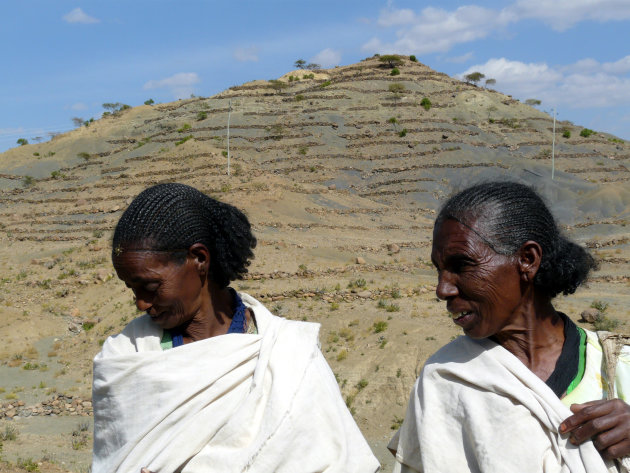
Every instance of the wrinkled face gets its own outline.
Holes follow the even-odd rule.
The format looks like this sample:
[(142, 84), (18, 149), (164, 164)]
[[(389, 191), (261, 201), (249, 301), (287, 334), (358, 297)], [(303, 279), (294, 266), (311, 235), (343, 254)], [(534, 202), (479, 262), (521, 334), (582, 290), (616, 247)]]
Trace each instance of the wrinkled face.
[(498, 254), (483, 241), (474, 231), (454, 220), (447, 219), (434, 229), (431, 259), (438, 271), (438, 282), (436, 293), (439, 298), (446, 301), (448, 310), (455, 323), (463, 328), (466, 335), (477, 339), (489, 337), (509, 330), (518, 314), (522, 294), (518, 267), (514, 257)]
[(113, 263), (118, 276), (134, 292), (136, 305), (138, 309), (149, 314), (154, 322), (164, 329), (170, 329), (178, 326), (190, 320), (200, 311), (202, 303), (202, 280), (192, 258), (188, 257), (184, 263), (180, 264), (170, 259), (168, 254), (160, 252), (140, 251), (128, 250), (113, 258)]

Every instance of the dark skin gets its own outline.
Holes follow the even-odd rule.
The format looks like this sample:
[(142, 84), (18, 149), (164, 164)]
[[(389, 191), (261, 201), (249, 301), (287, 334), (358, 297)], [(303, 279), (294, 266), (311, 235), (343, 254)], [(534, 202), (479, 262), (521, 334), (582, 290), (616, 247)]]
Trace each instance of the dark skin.
[[(540, 267), (542, 256), (542, 247), (536, 241), (526, 241), (514, 255), (499, 255), (474, 231), (475, 225), (470, 228), (448, 218), (434, 229), (432, 260), (438, 271), (437, 297), (445, 301), (455, 323), (463, 328), (466, 335), (476, 339), (491, 338), (509, 351), (542, 380), (546, 381), (554, 370), (564, 342), (564, 327), (548, 296), (535, 288), (534, 278)], [(630, 406), (619, 400), (600, 400), (570, 406), (573, 414), (560, 425), (560, 433), (571, 433), (570, 440), (577, 445), (591, 439), (604, 458), (619, 458), (630, 454)]]
[[(134, 293), (137, 308), (150, 315), (155, 323), (164, 329), (179, 328), (183, 334), (185, 344), (227, 333), (234, 310), (232, 296), (228, 288), (221, 288), (209, 277), (210, 253), (206, 246), (197, 242), (187, 250), (184, 262), (180, 264), (173, 259), (173, 255), (165, 252), (151, 252), (138, 247), (125, 248), (120, 255), (114, 256), (113, 263), (118, 276)], [(251, 314), (248, 308), (246, 312), (247, 323), (251, 323)]]
[[(180, 264), (173, 260), (173, 255), (163, 252), (146, 251), (142, 245), (122, 250), (122, 254), (113, 257), (113, 264), (118, 276), (134, 293), (137, 308), (149, 314), (154, 322), (164, 329), (179, 328), (182, 333), (185, 344), (227, 333), (234, 312), (232, 296), (227, 288), (221, 288), (209, 277), (210, 253), (205, 245), (197, 242), (188, 249), (184, 262)], [(252, 314), (248, 308), (245, 314), (248, 325), (252, 320)], [(146, 468), (142, 468), (140, 473), (154, 473)]]

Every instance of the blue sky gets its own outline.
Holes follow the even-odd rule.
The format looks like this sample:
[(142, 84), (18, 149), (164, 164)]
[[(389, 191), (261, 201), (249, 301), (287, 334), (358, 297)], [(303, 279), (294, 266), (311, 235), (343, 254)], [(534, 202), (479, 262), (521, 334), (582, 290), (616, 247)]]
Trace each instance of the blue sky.
[(2, 72), (0, 78), (0, 152), (16, 145), (17, 138), (48, 137), (48, 133), (73, 129), (72, 117), (100, 118), (104, 102), (120, 102), (135, 106), (152, 97), (158, 103), (192, 95), (210, 96), (230, 86), (256, 79), (273, 79), (291, 70), (295, 60), (301, 58), (328, 67), (350, 64), (377, 53), (415, 54), (422, 63), (455, 77), (477, 70), (498, 81), (493, 88), (521, 99), (534, 98), (542, 100), (541, 109), (549, 111), (556, 106), (559, 118), (630, 140), (630, 0), (564, 0), (462, 1), (351, 0), (285, 1), (100, 0), (96, 1), (28, 0), (3, 3), (0, 27)]

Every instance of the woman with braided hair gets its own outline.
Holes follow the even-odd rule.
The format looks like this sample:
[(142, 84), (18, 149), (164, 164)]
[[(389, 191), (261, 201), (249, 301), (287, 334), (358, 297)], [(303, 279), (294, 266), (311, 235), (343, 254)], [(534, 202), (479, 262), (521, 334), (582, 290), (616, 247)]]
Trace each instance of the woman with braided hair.
[(114, 231), (112, 258), (117, 275), (134, 292), (136, 307), (145, 314), (135, 319), (118, 335), (108, 338), (94, 361), (93, 397), (95, 424), (92, 472), (191, 472), (375, 472), (379, 465), (346, 408), (334, 376), (318, 348), (318, 324), (285, 320), (271, 314), (260, 302), (229, 287), (230, 282), (245, 275), (256, 245), (247, 216), (233, 206), (215, 200), (188, 186), (174, 183), (157, 185), (140, 193), (123, 214)]
[(434, 226), (432, 260), (438, 272), (437, 296), (444, 301), (454, 323), (462, 327), (465, 335), (449, 343), (428, 359), (412, 391), (404, 422), (389, 446), (398, 459), (394, 472), (601, 472), (626, 471), (630, 449), (630, 407), (624, 402), (630, 394), (630, 353), (625, 347), (619, 357), (613, 379), (607, 379), (602, 366), (602, 348), (597, 334), (577, 327), (566, 315), (553, 309), (552, 299), (557, 295), (573, 293), (596, 265), (586, 250), (562, 236), (549, 210), (541, 198), (527, 186), (511, 182), (489, 182), (465, 189), (449, 199), (439, 213)]

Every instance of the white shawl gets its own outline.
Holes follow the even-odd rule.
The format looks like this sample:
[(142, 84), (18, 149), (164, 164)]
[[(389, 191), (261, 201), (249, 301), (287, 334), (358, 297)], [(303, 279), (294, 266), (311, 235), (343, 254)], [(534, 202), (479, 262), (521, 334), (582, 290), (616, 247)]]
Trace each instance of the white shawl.
[(343, 402), (337, 383), (318, 346), (319, 325), (285, 320), (273, 315), (256, 300), (242, 293), (243, 302), (254, 311), (260, 335), (230, 334), (211, 338), (164, 351), (160, 347), (161, 330), (146, 316), (136, 319), (119, 335), (108, 339), (94, 361), (93, 403), (95, 412), (93, 473), (138, 472), (142, 466), (156, 473), (189, 472), (308, 472), (371, 473), (378, 470), (379, 465)]
[(442, 348), (428, 360), (412, 391), (405, 419), (401, 428), (390, 444), (390, 449), (395, 450), (398, 463), (395, 471), (410, 472), (482, 472), (486, 473), (535, 472), (607, 473), (617, 471), (615, 466), (606, 465), (590, 440), (577, 448), (568, 441), (568, 435), (561, 435), (558, 430), (560, 423), (572, 414), (547, 385), (510, 352), (490, 340), (475, 340), (463, 335)]

